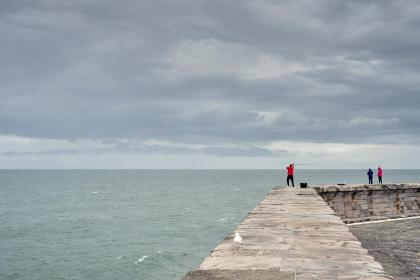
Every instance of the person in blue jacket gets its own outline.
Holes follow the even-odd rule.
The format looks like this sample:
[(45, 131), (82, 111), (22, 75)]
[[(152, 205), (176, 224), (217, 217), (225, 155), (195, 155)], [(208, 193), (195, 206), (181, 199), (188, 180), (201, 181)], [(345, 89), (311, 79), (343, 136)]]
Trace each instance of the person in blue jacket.
[(367, 173), (369, 180), (369, 184), (373, 184), (373, 173), (372, 169), (369, 168), (368, 172)]

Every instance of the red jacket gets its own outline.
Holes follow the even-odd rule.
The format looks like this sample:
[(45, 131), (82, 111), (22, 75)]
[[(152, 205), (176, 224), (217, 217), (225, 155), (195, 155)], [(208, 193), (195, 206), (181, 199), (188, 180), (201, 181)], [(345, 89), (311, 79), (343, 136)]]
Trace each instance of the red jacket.
[(289, 166), (285, 169), (287, 169), (287, 175), (289, 176), (293, 176), (294, 168), (293, 166)]

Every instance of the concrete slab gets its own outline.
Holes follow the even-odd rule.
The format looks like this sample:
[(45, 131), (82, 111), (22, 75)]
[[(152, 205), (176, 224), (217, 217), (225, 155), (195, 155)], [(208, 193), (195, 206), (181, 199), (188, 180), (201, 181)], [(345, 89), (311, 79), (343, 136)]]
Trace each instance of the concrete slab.
[(390, 220), (379, 223), (370, 223), (354, 225), (350, 225), (350, 230), (359, 238), (363, 245), (368, 249), (370, 254), (383, 265), (386, 273), (392, 276), (397, 280), (403, 280), (420, 279), (420, 219), (407, 219), (403, 220)]
[[(252, 274), (254, 270), (267, 272), (264, 277), (268, 277), (272, 271), (294, 274), (296, 279), (392, 279), (384, 275), (382, 266), (371, 257), (343, 222), (317, 193), (314, 189), (284, 188), (272, 190), (266, 197), (235, 230), (242, 238), (242, 242), (238, 243), (233, 241), (234, 237), (233, 233), (218, 245), (199, 267), (198, 271), (190, 273), (188, 279), (249, 279), (247, 278), (229, 278), (228, 274), (222, 278), (197, 278), (223, 271), (243, 273), (246, 271)], [(248, 278), (252, 279), (284, 279), (282, 278)]]
[(183, 280), (229, 280), (233, 279), (238, 280), (295, 280), (295, 274), (291, 272), (287, 272), (268, 270), (196, 270), (198, 271), (189, 272)]

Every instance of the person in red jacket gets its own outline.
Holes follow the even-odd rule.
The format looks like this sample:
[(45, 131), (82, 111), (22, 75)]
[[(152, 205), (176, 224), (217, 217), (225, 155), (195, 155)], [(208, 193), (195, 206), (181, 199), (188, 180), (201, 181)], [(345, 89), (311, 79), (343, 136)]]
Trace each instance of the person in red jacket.
[(289, 180), (291, 180), (293, 188), (294, 186), (294, 177), (293, 179), (294, 171), (294, 164), (290, 164), (287, 168), (286, 166), (287, 172), (287, 184), (289, 187)]
[(378, 176), (379, 184), (382, 184), (382, 178), (383, 172), (381, 167), (379, 165), (377, 175)]

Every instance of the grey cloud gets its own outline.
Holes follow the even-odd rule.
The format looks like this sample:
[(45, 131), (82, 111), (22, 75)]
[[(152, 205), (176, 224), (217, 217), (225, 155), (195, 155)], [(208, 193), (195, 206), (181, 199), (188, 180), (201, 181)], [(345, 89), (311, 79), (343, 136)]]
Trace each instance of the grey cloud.
[(209, 147), (201, 150), (202, 154), (214, 155), (226, 157), (238, 157), (236, 156), (243, 157), (262, 157), (283, 156), (287, 154), (287, 151), (283, 150), (274, 152), (268, 149), (259, 148), (253, 147)]
[[(420, 138), (420, 113), (419, 104), (420, 4), (416, 1), (318, 1), (312, 4), (305, 1), (152, 1), (81, 1), (61, 2), (44, 0), (23, 2), (7, 1), (0, 4), (1, 65), (0, 70), (0, 134), (11, 134), (32, 137), (62, 139), (102, 139), (123, 138), (152, 139), (211, 145), (199, 152), (220, 155), (269, 155), (268, 150), (228, 148), (233, 145), (253, 147), (260, 143), (282, 140), (351, 143), (377, 143), (395, 141), (417, 142)], [(228, 59), (214, 69), (205, 64), (199, 72), (195, 64), (178, 69), (168, 58), (173, 50), (185, 43), (199, 40), (211, 40), (225, 44), (230, 48)], [(256, 67), (254, 58), (264, 55), (290, 63), (296, 63), (309, 67), (305, 70), (262, 79), (239, 76), (242, 69), (225, 70), (232, 64), (240, 62), (251, 69)], [(189, 153), (189, 150), (148, 146), (147, 150), (159, 153)], [(270, 112), (278, 116), (269, 121), (264, 120), (257, 112)], [(226, 148), (210, 148), (219, 145)]]
[(71, 149), (59, 149), (55, 150), (46, 150), (26, 151), (9, 151), (0, 153), (0, 156), (52, 156), (61, 155), (76, 154), (81, 153), (77, 150)]
[(84, 154), (93, 155), (100, 155), (112, 153), (135, 154), (197, 154), (227, 157), (268, 157), (283, 156), (289, 153), (285, 150), (272, 151), (268, 149), (250, 146), (235, 147), (229, 146), (208, 146), (195, 148), (184, 146), (168, 146), (156, 144), (145, 144), (139, 141), (119, 140), (105, 140), (101, 143), (106, 147), (95, 148), (49, 149), (22, 151), (8, 151), (0, 153), (0, 156), (8, 157), (11, 156), (49, 156), (72, 155), (80, 155)]

